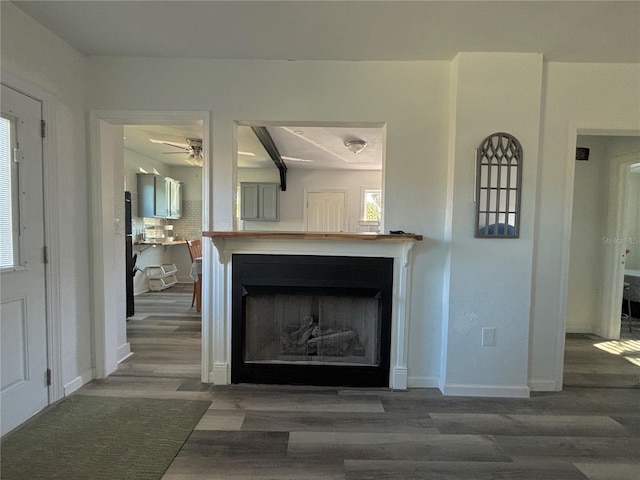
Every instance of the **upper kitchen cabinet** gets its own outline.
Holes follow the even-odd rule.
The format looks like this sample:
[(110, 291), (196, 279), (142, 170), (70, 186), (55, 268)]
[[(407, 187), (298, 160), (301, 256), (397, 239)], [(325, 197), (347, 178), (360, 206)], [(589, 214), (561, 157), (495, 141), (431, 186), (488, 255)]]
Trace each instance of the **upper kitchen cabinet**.
[(174, 179), (154, 174), (147, 174), (137, 173), (138, 193), (138, 213), (140, 217), (177, 219), (181, 218), (182, 212), (182, 183)]
[(177, 180), (167, 177), (166, 182), (169, 202), (168, 203), (168, 213), (167, 218), (172, 219), (177, 219), (181, 218), (182, 214), (182, 195), (183, 183)]
[(279, 185), (275, 183), (249, 183), (241, 182), (241, 219), (253, 221), (279, 221)]

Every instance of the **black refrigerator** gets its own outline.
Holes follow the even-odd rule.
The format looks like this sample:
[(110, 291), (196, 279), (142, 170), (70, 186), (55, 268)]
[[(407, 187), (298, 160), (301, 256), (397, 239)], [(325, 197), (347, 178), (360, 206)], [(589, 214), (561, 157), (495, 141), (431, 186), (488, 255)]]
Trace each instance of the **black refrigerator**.
[(125, 194), (125, 254), (126, 266), (125, 270), (126, 300), (126, 318), (130, 317), (134, 315), (134, 292), (133, 281), (136, 270), (136, 261), (137, 255), (133, 255), (133, 242), (132, 225), (131, 202), (131, 193), (127, 191)]

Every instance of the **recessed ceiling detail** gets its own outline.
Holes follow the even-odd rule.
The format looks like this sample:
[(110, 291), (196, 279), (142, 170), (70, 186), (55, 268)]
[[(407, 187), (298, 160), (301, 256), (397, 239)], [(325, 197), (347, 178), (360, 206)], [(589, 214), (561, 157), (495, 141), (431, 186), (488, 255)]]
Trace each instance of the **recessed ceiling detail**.
[[(384, 130), (380, 126), (364, 127), (305, 125), (304, 127), (285, 125), (267, 125), (266, 128), (287, 168), (295, 169), (382, 170)], [(271, 168), (271, 159), (260, 143), (251, 138), (251, 127), (240, 125), (238, 129), (238, 168)], [(354, 141), (362, 143), (352, 147), (360, 152), (355, 155), (345, 144)], [(363, 143), (367, 148), (359, 148)]]

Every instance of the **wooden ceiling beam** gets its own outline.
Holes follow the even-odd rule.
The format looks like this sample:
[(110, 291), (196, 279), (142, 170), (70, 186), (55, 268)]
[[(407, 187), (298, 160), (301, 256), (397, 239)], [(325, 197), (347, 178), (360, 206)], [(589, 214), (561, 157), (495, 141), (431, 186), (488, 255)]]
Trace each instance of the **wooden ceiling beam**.
[(286, 176), (287, 168), (273, 140), (266, 127), (258, 126), (252, 126), (251, 128), (267, 152), (278, 169), (280, 174), (280, 186), (282, 191), (286, 191)]

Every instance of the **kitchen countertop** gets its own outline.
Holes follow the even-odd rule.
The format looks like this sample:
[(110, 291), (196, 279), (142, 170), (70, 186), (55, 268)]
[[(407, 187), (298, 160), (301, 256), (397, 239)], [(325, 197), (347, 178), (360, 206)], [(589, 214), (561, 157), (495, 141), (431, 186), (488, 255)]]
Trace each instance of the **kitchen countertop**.
[(144, 241), (139, 241), (135, 242), (135, 245), (150, 245), (169, 246), (182, 244), (186, 244), (186, 240), (175, 240), (166, 242), (151, 240), (142, 240)]

